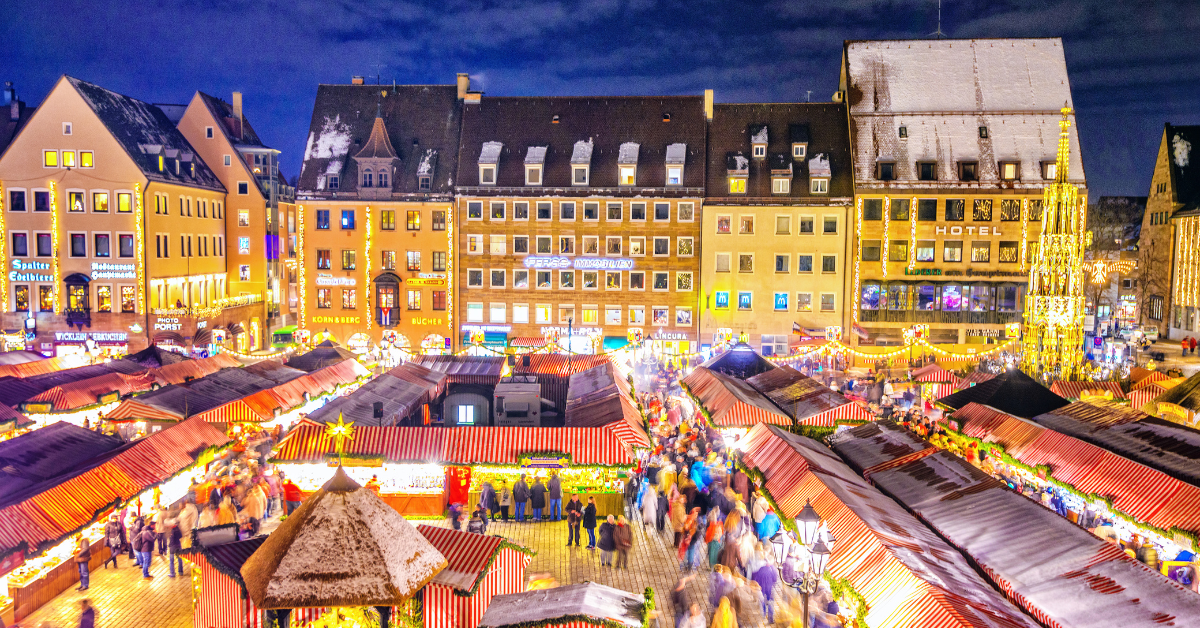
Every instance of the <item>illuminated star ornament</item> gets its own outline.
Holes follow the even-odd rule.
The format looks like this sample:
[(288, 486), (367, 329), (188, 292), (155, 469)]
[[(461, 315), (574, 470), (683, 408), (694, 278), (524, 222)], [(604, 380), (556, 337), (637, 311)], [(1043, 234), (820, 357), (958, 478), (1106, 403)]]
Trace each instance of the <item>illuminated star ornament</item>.
[(335, 439), (335, 449), (340, 458), (343, 453), (345, 440), (353, 440), (354, 430), (354, 422), (346, 423), (344, 421), (343, 414), (339, 412), (338, 423), (326, 423), (325, 436)]
[(1109, 275), (1114, 272), (1121, 274), (1127, 274), (1136, 268), (1136, 262), (1132, 260), (1109, 260), (1099, 259), (1084, 262), (1084, 269), (1091, 277), (1091, 282), (1098, 285), (1107, 283)]

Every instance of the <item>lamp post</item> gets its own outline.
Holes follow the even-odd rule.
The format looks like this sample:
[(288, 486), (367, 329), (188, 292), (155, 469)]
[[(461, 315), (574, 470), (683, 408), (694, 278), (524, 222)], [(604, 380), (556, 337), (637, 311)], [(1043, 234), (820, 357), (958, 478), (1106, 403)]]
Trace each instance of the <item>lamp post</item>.
[(800, 538), (800, 544), (808, 549), (808, 564), (796, 565), (794, 569), (784, 570), (784, 563), (789, 557), (794, 541), (781, 529), (770, 541), (779, 566), (781, 578), (785, 584), (796, 589), (802, 595), (803, 619), (803, 627), (809, 626), (809, 612), (808, 597), (817, 591), (836, 541), (828, 529), (823, 529), (823, 520), (806, 499), (806, 505), (794, 519), (795, 527)]

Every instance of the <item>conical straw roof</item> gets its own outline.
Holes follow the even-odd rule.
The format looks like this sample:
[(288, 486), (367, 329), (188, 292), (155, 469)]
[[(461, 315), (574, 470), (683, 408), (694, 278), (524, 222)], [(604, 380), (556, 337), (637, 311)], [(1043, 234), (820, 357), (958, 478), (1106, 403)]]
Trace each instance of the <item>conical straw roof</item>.
[(258, 608), (267, 609), (346, 606), (392, 606), (409, 599), (447, 565), (446, 558), (411, 524), (372, 491), (363, 489), (339, 467), (334, 476), (279, 526), (242, 566), (241, 573), (250, 597)]

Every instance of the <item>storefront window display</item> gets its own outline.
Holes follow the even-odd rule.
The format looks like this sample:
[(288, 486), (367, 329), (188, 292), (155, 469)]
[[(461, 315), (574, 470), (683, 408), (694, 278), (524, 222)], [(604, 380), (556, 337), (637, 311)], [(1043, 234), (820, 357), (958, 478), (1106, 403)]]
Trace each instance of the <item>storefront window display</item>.
[(936, 309), (936, 287), (932, 285), (924, 284), (915, 287), (915, 304), (917, 310), (923, 310), (927, 311)]
[(868, 310), (876, 310), (880, 309), (881, 295), (881, 286), (878, 284), (864, 284), (862, 291), (861, 309)]
[(904, 284), (894, 283), (888, 286), (887, 299), (887, 309), (892, 310), (908, 310), (908, 286)]
[(951, 284), (942, 286), (942, 311), (962, 311), (965, 307), (965, 302), (963, 298), (963, 287), (959, 285)]

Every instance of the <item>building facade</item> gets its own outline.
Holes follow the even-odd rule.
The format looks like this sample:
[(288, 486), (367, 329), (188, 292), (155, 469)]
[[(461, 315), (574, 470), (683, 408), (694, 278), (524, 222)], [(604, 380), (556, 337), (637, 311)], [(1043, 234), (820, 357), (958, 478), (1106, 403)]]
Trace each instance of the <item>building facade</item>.
[(556, 337), (559, 345), (586, 354), (624, 346), (631, 334), (641, 334), (667, 355), (697, 350), (701, 340), (698, 333), (701, 213), (705, 178), (705, 98), (695, 97), (493, 98), (471, 94), (464, 105), (456, 190), (457, 199), (454, 270), (458, 282), (456, 343), (469, 343), (473, 332), (492, 348), (539, 346)]
[(1200, 169), (1191, 164), (1192, 147), (1200, 142), (1200, 126), (1184, 126), (1165, 124), (1143, 219), (1139, 252), (1139, 299), (1142, 303), (1139, 318), (1142, 325), (1158, 327), (1161, 339), (1180, 339), (1197, 333), (1196, 310), (1200, 303), (1196, 295), (1196, 273), (1198, 265), (1194, 252), (1200, 220)]
[[(1007, 324), (1021, 322), (1029, 269), (1041, 228), (1043, 189), (1054, 182), (1060, 108), (1072, 101), (1061, 40), (1055, 39), (846, 42), (844, 50), (840, 97), (847, 102), (854, 164), (855, 204), (852, 220), (851, 323), (863, 344), (900, 344), (904, 328), (925, 323), (933, 343), (980, 343), (1004, 339)], [(1071, 115), (1069, 183), (1084, 186), (1077, 130)]]
[(0, 283), (4, 296), (3, 329), (26, 330), (28, 348), (50, 353), (136, 351), (152, 343), (195, 346), (175, 314), (157, 315), (156, 310), (202, 309), (213, 326), (230, 324), (244, 316), (229, 300), (225, 250), (225, 187), (160, 108), (71, 77), (62, 77), (0, 158), (4, 247), (0, 257), (7, 270)]
[(839, 103), (796, 104), (715, 104), (708, 130), (708, 170), (702, 231), (701, 298), (700, 330), (703, 344), (744, 336), (765, 355), (784, 355), (806, 338), (825, 339), (825, 328), (844, 325), (849, 247), (848, 228), (854, 193), (845, 107)]
[(357, 77), (351, 85), (321, 85), (318, 89), (305, 157), (297, 188), (298, 325), (316, 338), (328, 336), (357, 350), (386, 342), (389, 347), (409, 348), (427, 353), (444, 351), (457, 322), (453, 318), (452, 232), (455, 209), (453, 192), (462, 103), (469, 81), (461, 74), (457, 85), (399, 86), (365, 85)]

